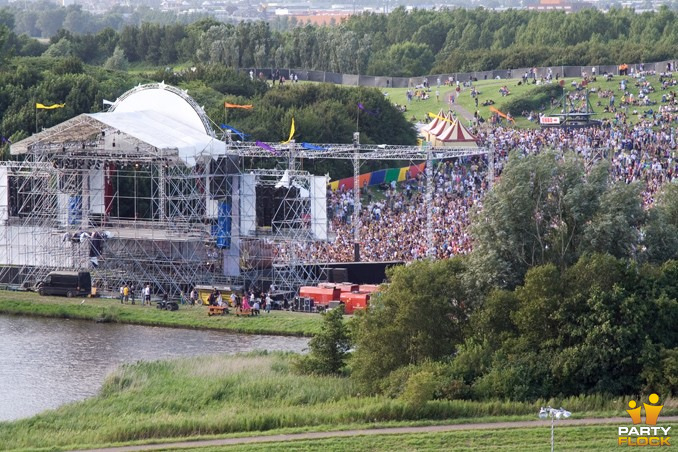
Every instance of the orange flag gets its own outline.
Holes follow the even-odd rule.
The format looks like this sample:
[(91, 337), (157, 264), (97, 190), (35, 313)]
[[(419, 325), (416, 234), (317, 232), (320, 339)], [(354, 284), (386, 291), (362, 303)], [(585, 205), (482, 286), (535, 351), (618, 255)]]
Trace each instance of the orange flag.
[(243, 105), (233, 104), (226, 102), (224, 104), (225, 109), (226, 108), (233, 108), (248, 109), (253, 109), (253, 105)]
[(490, 105), (489, 110), (496, 113), (500, 116), (511, 121), (515, 122), (516, 121), (512, 118), (510, 118), (505, 114), (496, 108)]

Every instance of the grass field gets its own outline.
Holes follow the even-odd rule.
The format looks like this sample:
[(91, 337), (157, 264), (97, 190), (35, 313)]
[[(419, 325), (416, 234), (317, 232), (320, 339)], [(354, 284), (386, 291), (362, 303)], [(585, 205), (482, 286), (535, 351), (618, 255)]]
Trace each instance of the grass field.
[(178, 311), (166, 311), (146, 306), (127, 304), (123, 305), (116, 299), (90, 298), (40, 297), (37, 293), (26, 292), (0, 291), (0, 314), (29, 315), (48, 317), (96, 320), (145, 325), (190, 328), (212, 329), (242, 333), (310, 336), (319, 331), (323, 318), (318, 314), (311, 314), (281, 311), (275, 311), (255, 317), (238, 317), (231, 315), (207, 317), (207, 307), (182, 305)]
[[(430, 98), (426, 100), (417, 100), (407, 101), (406, 88), (383, 88), (381, 92), (388, 93), (389, 100), (400, 105), (407, 105), (406, 119), (421, 121), (425, 119), (428, 112), (438, 113), (440, 109), (448, 112), (449, 106), (449, 98), (455, 88), (442, 85), (439, 89), (434, 83), (431, 87)], [(491, 114), (489, 106), (483, 107), (481, 103), (489, 98), (495, 101), (495, 107), (502, 111), (505, 103), (517, 97), (525, 95), (537, 86), (529, 84), (518, 85), (519, 79), (509, 79), (505, 80), (483, 80), (473, 83), (480, 92), (478, 110), (483, 118), (488, 118)], [(627, 91), (638, 97), (639, 87), (635, 87), (635, 78), (614, 76), (609, 82), (603, 77), (598, 77), (596, 82), (589, 83), (588, 88), (594, 88), (599, 91), (604, 90), (612, 90), (616, 98), (616, 104), (619, 105), (623, 93), (619, 89), (619, 83), (622, 78), (627, 80)], [(661, 104), (661, 96), (669, 91), (662, 91), (657, 76), (651, 76), (646, 78), (656, 90), (648, 96), (656, 105), (645, 107), (628, 107), (627, 112), (630, 122), (634, 123), (639, 120), (639, 116), (632, 113), (634, 109), (641, 113), (650, 109), (656, 111)], [(609, 99), (599, 99), (596, 93), (591, 93), (589, 99), (596, 114), (593, 118), (600, 119), (612, 119), (615, 115), (611, 113), (603, 113), (603, 107), (598, 107), (596, 103), (600, 100), (603, 106), (609, 104)], [(476, 109), (474, 100), (471, 96), (471, 88), (463, 88), (456, 102), (472, 114)], [(516, 116), (517, 127), (535, 127), (538, 125)], [(571, 82), (574, 80), (579, 82), (581, 79), (566, 78), (564, 83), (566, 91), (572, 91)], [(499, 89), (506, 84), (511, 94), (505, 97), (500, 96)], [(435, 91), (440, 91), (439, 101), (436, 100)]]
[[(535, 420), (539, 407), (544, 405), (565, 406), (577, 417), (620, 415), (625, 407), (625, 398), (608, 399), (598, 396), (590, 396), (528, 403), (505, 401), (474, 402), (470, 401), (431, 401), (417, 408), (397, 399), (361, 396), (348, 378), (295, 375), (290, 369), (291, 355), (261, 353), (235, 357), (222, 355), (155, 362), (142, 362), (122, 366), (107, 378), (98, 396), (23, 420), (0, 423), (0, 443), (4, 450), (44, 448), (65, 449), (100, 447), (123, 444), (246, 435), (337, 430), (371, 427), (522, 420)], [(379, 439), (369, 438), (327, 440), (328, 447), (353, 450), (370, 449), (374, 441), (395, 446), (398, 440), (384, 436)], [(502, 437), (497, 431), (450, 434), (450, 442), (457, 434), (465, 442), (474, 437), (491, 447), (493, 439)], [(411, 435), (412, 448), (423, 447), (439, 448), (441, 434), (431, 435)], [(526, 441), (545, 448), (549, 432), (541, 428), (530, 431)], [(316, 441), (296, 443), (310, 450), (320, 446)], [(664, 401), (666, 413), (676, 412), (675, 402)], [(589, 441), (578, 428), (571, 435)], [(365, 441), (364, 445), (345, 441)], [(609, 435), (601, 430), (600, 439)]]
[[(461, 451), (492, 451), (496, 450), (521, 452), (526, 451), (547, 451), (550, 446), (550, 428), (535, 428), (503, 429), (413, 434), (401, 435), (359, 436), (326, 439), (230, 446), (222, 446), (218, 448), (200, 448), (200, 452), (223, 450), (249, 452), (274, 450), (279, 451), (315, 451), (322, 450), (327, 452), (340, 451), (440, 451), (456, 450)], [(568, 427), (565, 420), (555, 428), (554, 440), (555, 450), (580, 451), (619, 451), (620, 447), (616, 445), (616, 425), (599, 425)]]

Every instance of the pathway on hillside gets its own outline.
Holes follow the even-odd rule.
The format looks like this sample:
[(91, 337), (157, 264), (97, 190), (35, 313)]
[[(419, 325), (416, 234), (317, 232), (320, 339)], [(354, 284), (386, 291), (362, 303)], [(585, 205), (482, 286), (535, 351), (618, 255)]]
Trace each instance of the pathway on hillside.
[[(430, 426), (383, 428), (335, 431), (298, 433), (215, 439), (211, 440), (186, 441), (170, 443), (138, 445), (87, 450), (91, 452), (123, 452), (176, 449), (225, 446), (230, 445), (320, 439), (342, 437), (403, 434), (430, 433), (468, 430), (521, 428), (540, 427), (549, 427), (551, 423), (550, 419), (543, 421), (523, 421), (488, 423), (459, 424)], [(613, 418), (601, 418), (571, 419), (559, 421), (558, 426), (565, 426), (608, 424), (629, 425), (629, 417), (615, 417)], [(660, 425), (678, 422), (678, 416), (665, 416), (660, 418)]]
[(451, 110), (455, 112), (458, 118), (462, 118), (468, 121), (472, 121), (474, 116), (473, 117), (473, 112), (471, 112), (461, 105), (456, 102), (454, 104), (450, 104), (449, 100), (451, 95), (455, 94), (455, 90), (450, 90), (442, 93), (442, 97), (443, 101), (447, 104), (447, 108), (448, 110), (451, 106)]

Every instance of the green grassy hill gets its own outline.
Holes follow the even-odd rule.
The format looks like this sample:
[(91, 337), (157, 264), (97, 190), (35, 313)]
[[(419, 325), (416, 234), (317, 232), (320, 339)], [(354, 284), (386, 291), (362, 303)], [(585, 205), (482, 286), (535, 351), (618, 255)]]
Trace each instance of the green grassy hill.
[[(494, 107), (506, 113), (508, 103), (519, 98), (529, 99), (533, 96), (529, 93), (540, 87), (532, 84), (519, 84), (520, 79), (509, 79), (507, 80), (484, 80), (472, 83), (479, 92), (479, 105), (477, 109), (482, 117), (488, 118), (491, 114), (488, 106), (482, 106), (483, 102), (489, 99), (495, 100)], [(454, 87), (441, 85), (439, 89), (434, 83), (428, 93), (430, 99), (424, 100), (414, 99), (408, 103), (406, 94), (407, 88), (386, 88), (382, 90), (389, 98), (394, 103), (407, 106), (407, 110), (404, 114), (407, 119), (414, 122), (425, 120), (428, 112), (438, 113), (441, 108), (444, 112), (449, 110), (449, 98), (454, 92)], [(599, 98), (599, 92), (612, 90), (616, 99), (615, 105), (619, 106), (623, 93), (619, 88), (619, 84), (622, 79), (627, 79), (627, 92), (633, 94), (634, 98), (638, 98), (640, 87), (635, 85), (640, 81), (629, 76), (625, 77), (614, 76), (611, 80), (607, 80), (603, 77), (597, 77), (597, 81), (589, 83), (587, 87), (590, 91), (589, 100), (596, 114), (593, 118), (614, 120), (614, 113), (603, 113), (603, 107), (609, 104), (609, 98)], [(661, 104), (662, 93), (668, 95), (669, 90), (662, 90), (658, 76), (648, 76), (647, 80), (655, 90), (649, 96), (654, 105), (648, 106), (628, 107), (617, 111), (625, 111), (630, 123), (636, 123), (641, 119), (639, 115), (651, 109), (656, 112)], [(476, 110), (474, 99), (471, 95), (471, 87), (463, 87), (455, 103), (472, 113)], [(521, 111), (513, 112), (517, 127), (536, 127), (539, 125), (520, 117)], [(566, 78), (564, 82), (564, 90), (568, 92), (573, 91), (572, 82), (581, 83), (581, 79)], [(499, 91), (502, 86), (506, 86), (510, 90), (510, 95), (503, 97)], [(546, 107), (542, 112), (549, 112), (550, 107)], [(436, 91), (440, 92), (436, 99)], [(672, 88), (678, 91), (678, 86)]]

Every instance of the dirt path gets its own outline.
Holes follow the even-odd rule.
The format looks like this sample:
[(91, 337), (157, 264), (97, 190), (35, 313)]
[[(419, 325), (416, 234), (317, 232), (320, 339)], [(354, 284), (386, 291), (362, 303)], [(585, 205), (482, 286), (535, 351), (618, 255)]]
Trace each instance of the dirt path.
[[(123, 452), (208, 447), (244, 444), (275, 442), (355, 436), (362, 435), (384, 435), (444, 432), (466, 430), (497, 429), (536, 427), (549, 427), (551, 420), (545, 421), (523, 421), (488, 423), (459, 424), (430, 426), (382, 428), (336, 431), (270, 435), (191, 441), (186, 441), (170, 443), (117, 447), (88, 450), (94, 452)], [(570, 426), (583, 425), (610, 424), (629, 425), (629, 417), (616, 417), (614, 418), (599, 418), (573, 419), (557, 421), (558, 425), (566, 425)], [(662, 424), (678, 422), (678, 416), (668, 416), (660, 418)]]
[(458, 118), (462, 118), (471, 121), (474, 117), (472, 112), (468, 110), (464, 107), (456, 102), (452, 104), (449, 103), (450, 96), (455, 94), (455, 90), (449, 90), (441, 93), (444, 104), (446, 104), (446, 109), (450, 109), (455, 112)]

